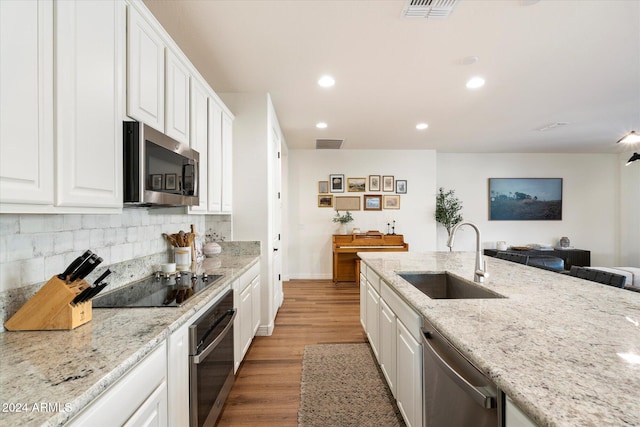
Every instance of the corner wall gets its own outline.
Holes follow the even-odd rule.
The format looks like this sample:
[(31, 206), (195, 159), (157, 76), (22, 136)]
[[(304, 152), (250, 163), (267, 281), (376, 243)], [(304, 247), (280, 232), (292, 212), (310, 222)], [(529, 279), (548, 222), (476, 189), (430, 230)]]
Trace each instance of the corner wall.
[[(613, 266), (619, 263), (619, 236), (620, 228), (619, 165), (618, 156), (609, 154), (470, 154), (437, 153), (437, 185), (454, 190), (463, 203), (463, 219), (476, 223), (482, 231), (483, 247), (494, 248), (496, 241), (505, 240), (508, 245), (525, 245), (531, 243), (540, 243), (556, 245), (562, 236), (569, 236), (572, 246), (591, 251), (591, 265), (596, 266)], [(488, 221), (488, 181), (490, 177), (515, 178), (558, 177), (563, 179), (563, 215), (561, 221)], [(474, 233), (462, 231), (456, 238), (455, 250), (474, 250)], [(446, 230), (438, 225), (438, 250), (445, 250)]]
[[(416, 252), (436, 250), (436, 224), (433, 217), (435, 210), (436, 174), (435, 151), (431, 150), (289, 150), (288, 167), (288, 223), (284, 225), (288, 230), (288, 269), (285, 273), (285, 279), (332, 279), (332, 250), (331, 235), (337, 232), (337, 225), (332, 222), (335, 211), (331, 208), (321, 208), (317, 207), (318, 181), (327, 181), (330, 174), (343, 174), (346, 178), (366, 177), (368, 189), (368, 175), (392, 175), (397, 179), (407, 180), (407, 194), (401, 194), (400, 210), (364, 211), (351, 211), (355, 219), (348, 228), (359, 227), (362, 231), (377, 230), (387, 233), (387, 222), (396, 220), (396, 234), (403, 234), (410, 250)], [(351, 193), (334, 193), (333, 195), (396, 194), (381, 192)]]

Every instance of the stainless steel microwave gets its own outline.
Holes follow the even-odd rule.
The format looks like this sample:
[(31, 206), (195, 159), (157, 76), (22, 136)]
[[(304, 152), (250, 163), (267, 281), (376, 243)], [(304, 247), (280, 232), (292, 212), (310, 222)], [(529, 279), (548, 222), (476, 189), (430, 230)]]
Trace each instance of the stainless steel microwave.
[(124, 174), (124, 204), (131, 206), (193, 206), (199, 204), (199, 153), (188, 146), (177, 141), (140, 122), (124, 122), (123, 130), (124, 134), (123, 164)]

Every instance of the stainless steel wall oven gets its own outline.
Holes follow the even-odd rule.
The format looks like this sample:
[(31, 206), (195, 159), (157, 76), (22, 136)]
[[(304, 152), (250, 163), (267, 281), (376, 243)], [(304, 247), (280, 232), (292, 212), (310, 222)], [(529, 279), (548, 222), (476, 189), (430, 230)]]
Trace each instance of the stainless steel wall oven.
[(234, 356), (233, 323), (237, 312), (233, 307), (233, 294), (230, 289), (224, 295), (221, 300), (204, 313), (189, 329), (190, 389), (190, 427), (214, 426), (221, 412), (225, 400), (234, 382)]

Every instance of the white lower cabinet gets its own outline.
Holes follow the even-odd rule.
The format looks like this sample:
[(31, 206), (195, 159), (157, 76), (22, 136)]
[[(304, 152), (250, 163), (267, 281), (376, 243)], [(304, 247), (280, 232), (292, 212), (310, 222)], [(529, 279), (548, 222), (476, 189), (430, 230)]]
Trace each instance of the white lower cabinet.
[(82, 427), (90, 425), (94, 427), (108, 427), (116, 425), (137, 426), (167, 426), (167, 345), (163, 342), (160, 346), (135, 366), (121, 379), (107, 390), (99, 398), (80, 414), (73, 419), (69, 425), (73, 426)]
[(402, 322), (397, 322), (397, 329), (396, 344), (397, 348), (396, 359), (397, 376), (396, 397), (398, 407), (408, 426), (422, 426), (422, 356), (421, 345), (412, 335)]
[[(260, 312), (259, 307), (259, 297), (260, 263), (253, 266), (239, 278), (233, 282), (234, 304), (234, 308), (238, 311), (234, 323), (234, 373), (237, 371), (254, 337), (257, 330), (255, 322), (256, 317), (259, 319)], [(258, 306), (254, 302), (254, 298), (258, 298)], [(258, 295), (254, 295), (254, 290), (257, 290)], [(254, 287), (257, 281), (259, 286)]]
[(380, 355), (379, 360), (381, 369), (386, 379), (393, 396), (396, 397), (396, 331), (397, 319), (395, 314), (382, 298), (380, 301), (379, 334), (379, 351)]
[(527, 415), (523, 413), (517, 405), (506, 395), (505, 414), (505, 427), (535, 427), (536, 425)]
[(369, 282), (367, 286), (366, 305), (366, 326), (367, 324), (366, 333), (374, 354), (378, 360), (380, 359), (379, 352), (379, 308), (380, 296)]
[(362, 273), (360, 276), (360, 320), (361, 324), (365, 331), (367, 330), (366, 321), (366, 299), (367, 291), (366, 293), (367, 285), (367, 281), (364, 275)]
[(420, 341), (421, 316), (411, 307), (374, 272), (363, 263), (362, 274), (360, 278), (360, 286), (361, 320), (373, 351), (378, 359), (381, 369), (407, 426), (421, 426), (423, 417), (422, 410), (422, 347)]
[[(190, 320), (169, 336), (167, 357), (168, 363), (168, 398), (171, 403), (168, 409), (168, 425), (173, 426), (189, 426), (189, 343), (188, 328), (192, 322)], [(199, 316), (200, 312), (195, 315)]]

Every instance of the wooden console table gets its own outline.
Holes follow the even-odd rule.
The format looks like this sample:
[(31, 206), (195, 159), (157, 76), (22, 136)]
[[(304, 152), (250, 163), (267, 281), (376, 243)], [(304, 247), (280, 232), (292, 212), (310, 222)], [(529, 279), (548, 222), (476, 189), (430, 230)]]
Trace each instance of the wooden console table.
[(357, 252), (372, 251), (380, 252), (401, 251), (408, 251), (408, 244), (404, 242), (403, 235), (387, 235), (377, 232), (368, 232), (363, 234), (335, 235), (332, 236), (333, 249), (333, 280), (335, 283), (340, 282), (357, 282), (359, 279)]

